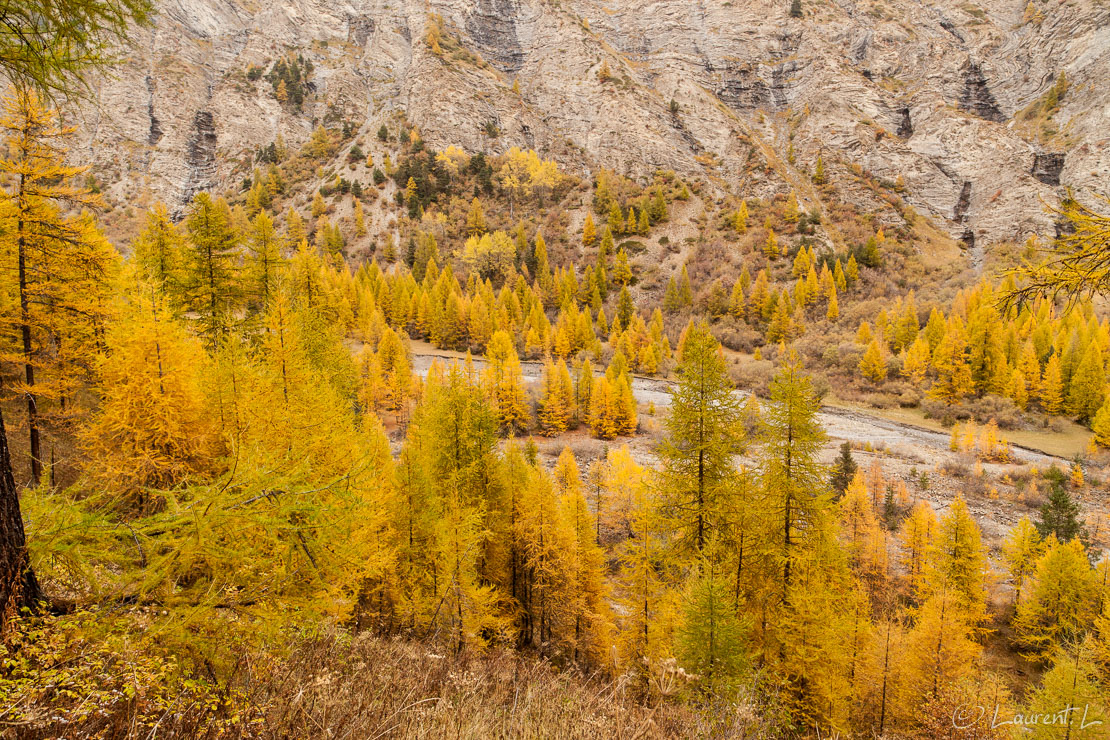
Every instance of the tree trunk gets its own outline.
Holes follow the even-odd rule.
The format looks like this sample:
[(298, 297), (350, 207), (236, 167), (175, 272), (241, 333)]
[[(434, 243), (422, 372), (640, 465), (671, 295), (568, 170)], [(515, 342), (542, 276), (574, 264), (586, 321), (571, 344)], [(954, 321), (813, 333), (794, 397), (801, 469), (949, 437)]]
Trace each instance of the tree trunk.
[[(37, 398), (34, 391), (35, 386), (32, 343), (29, 310), (28, 281), (27, 277), (25, 224), (21, 215), (17, 224), (18, 240), (18, 271), (20, 310), (20, 325), (26, 385), (25, 395), (28, 421), (31, 468), (31, 487), (37, 487), (41, 478), (42, 466), (40, 454), (40, 434), (38, 424)], [(24, 181), (20, 177), (19, 203), (23, 202)], [(10, 461), (6, 468), (11, 473)], [(5, 454), (8, 455), (5, 440)]]
[(887, 687), (889, 671), (889, 660), (890, 638), (891, 625), (888, 620), (884, 653), (883, 676), (882, 682), (881, 705), (879, 723), (878, 736), (882, 737), (884, 733), (887, 701)]
[(12, 619), (23, 608), (34, 608), (41, 599), (41, 591), (29, 562), (18, 494), (14, 480), (2, 411), (0, 409), (0, 631), (6, 629)]

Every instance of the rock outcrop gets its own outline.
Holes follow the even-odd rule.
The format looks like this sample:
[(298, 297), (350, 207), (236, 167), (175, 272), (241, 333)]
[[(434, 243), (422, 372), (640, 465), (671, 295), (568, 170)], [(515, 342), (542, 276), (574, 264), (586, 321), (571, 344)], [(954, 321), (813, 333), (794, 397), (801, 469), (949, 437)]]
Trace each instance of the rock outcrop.
[[(1060, 179), (1077, 189), (1106, 193), (1110, 164), (1110, 87), (1110, 6), (1097, 3), (1050, 4), (1026, 18), (1026, 0), (1001, 0), (977, 5), (956, 0), (888, 0), (882, 13), (868, 11), (864, 3), (803, 1), (803, 18), (790, 18), (784, 0), (751, 0), (741, 3), (676, 0), (621, 0), (602, 6), (590, 0), (257, 0), (161, 0), (155, 27), (137, 33), (126, 64), (100, 83), (98, 94), (78, 114), (86, 149), (111, 196), (132, 200), (144, 190), (178, 208), (199, 188), (233, 186), (250, 172), (257, 151), (281, 136), (289, 146), (305, 141), (318, 122), (352, 121), (369, 142), (380, 123), (403, 114), (434, 148), (456, 145), (493, 154), (514, 146), (533, 147), (580, 174), (602, 165), (639, 177), (665, 167), (747, 197), (764, 197), (789, 189), (805, 189), (818, 155), (833, 180), (849, 183), (848, 170), (868, 172), (876, 182), (901, 182), (900, 196), (957, 240), (970, 232), (978, 245), (1053, 231), (1041, 200), (1053, 201)], [(314, 68), (301, 111), (278, 101), (267, 78), (247, 75), (252, 66), (266, 70), (287, 54), (301, 54)], [(1072, 83), (1052, 121), (1056, 132), (1031, 134), (1011, 118), (1044, 97), (1061, 70)], [(435, 53), (426, 39), (433, 21), (450, 37), (450, 51)], [(882, 204), (859, 190), (857, 207), (878, 209)], [(820, 207), (815, 193), (803, 193), (811, 207)]]
[(901, 138), (906, 139), (913, 135), (913, 128), (910, 107), (903, 107), (900, 111), (900, 118), (896, 135)]
[(217, 138), (213, 113), (207, 111), (197, 111), (193, 118), (193, 131), (186, 146), (185, 163), (188, 169), (187, 184), (181, 200), (187, 200), (195, 193), (215, 186)]
[(958, 107), (962, 110), (986, 120), (1000, 123), (1006, 120), (1006, 116), (1002, 113), (994, 96), (989, 87), (987, 80), (978, 64), (969, 61), (965, 67), (961, 70), (963, 78), (963, 89), (958, 100)]
[(1066, 157), (1065, 153), (1039, 153), (1034, 156), (1034, 161), (1031, 173), (1038, 181), (1051, 186), (1059, 186), (1061, 182), (1061, 174), (1065, 165)]

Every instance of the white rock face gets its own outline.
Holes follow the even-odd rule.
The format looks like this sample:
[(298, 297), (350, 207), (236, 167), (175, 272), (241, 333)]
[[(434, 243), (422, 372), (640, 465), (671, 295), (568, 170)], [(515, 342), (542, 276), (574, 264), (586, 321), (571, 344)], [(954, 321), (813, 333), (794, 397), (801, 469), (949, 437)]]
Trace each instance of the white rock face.
[[(789, 18), (790, 0), (409, 0), (164, 0), (154, 29), (139, 32), (126, 60), (78, 115), (87, 154), (118, 197), (133, 197), (144, 190), (178, 208), (199, 188), (226, 186), (249, 174), (255, 151), (281, 134), (289, 145), (305, 140), (317, 121), (349, 120), (371, 136), (381, 121), (402, 112), (432, 146), (498, 152), (515, 145), (537, 149), (575, 172), (603, 166), (640, 177), (662, 167), (708, 179), (715, 187), (749, 197), (795, 188), (806, 206), (821, 206), (807, 179), (819, 154), (835, 179), (852, 164), (881, 181), (904, 181), (903, 199), (951, 235), (981, 245), (1054, 232), (1041, 201), (1054, 202), (1064, 186), (1106, 194), (1110, 164), (1110, 5), (1092, 0), (1032, 4), (1039, 17), (1026, 17), (1026, 0), (991, 0), (978, 6), (965, 0), (803, 0), (804, 18)], [(299, 114), (277, 103), (267, 80), (247, 81), (247, 65), (268, 66), (289, 51), (312, 60), (314, 91)], [(1071, 83), (1047, 135), (1014, 116), (1045, 95), (1062, 70)], [(424, 39), (431, 14), (439, 14), (447, 31), (487, 64), (433, 55)], [(598, 80), (603, 62), (613, 73), (609, 82)], [(495, 139), (485, 135), (490, 122), (501, 132)]]

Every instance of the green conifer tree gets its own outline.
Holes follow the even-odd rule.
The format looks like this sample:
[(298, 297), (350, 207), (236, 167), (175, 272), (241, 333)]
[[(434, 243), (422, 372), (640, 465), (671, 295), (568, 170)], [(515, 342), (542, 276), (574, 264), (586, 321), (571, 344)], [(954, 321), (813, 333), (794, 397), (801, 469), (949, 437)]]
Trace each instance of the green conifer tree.
[(1042, 537), (1055, 536), (1058, 541), (1066, 543), (1082, 535), (1083, 527), (1083, 522), (1079, 519), (1080, 507), (1073, 499), (1061, 480), (1054, 480), (1051, 484), (1051, 488), (1048, 499), (1040, 510), (1040, 519), (1035, 526)]

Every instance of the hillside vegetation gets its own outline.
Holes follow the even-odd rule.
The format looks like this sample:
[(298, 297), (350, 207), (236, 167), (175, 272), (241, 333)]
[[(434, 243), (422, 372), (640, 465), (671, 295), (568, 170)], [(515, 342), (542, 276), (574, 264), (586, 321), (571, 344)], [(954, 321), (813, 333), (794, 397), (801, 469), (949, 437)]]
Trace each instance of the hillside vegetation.
[[(1110, 443), (1105, 320), (1088, 302), (1065, 309), (1045, 299), (1013, 308), (995, 299), (1019, 286), (939, 264), (929, 224), (907, 212), (903, 228), (876, 228), (815, 171), (825, 210), (804, 211), (793, 193), (770, 201), (714, 199), (705, 185), (663, 170), (641, 183), (602, 169), (584, 181), (530, 150), (489, 157), (452, 147), (435, 153), (402, 120), (360, 140), (353, 127), (319, 128), (302, 150), (260, 146), (257, 170), (233, 193), (198, 192), (177, 223), (163, 205), (141, 214), (141, 228), (113, 248), (92, 209), (100, 204), (80, 169), (62, 165), (68, 133), (35, 94), (6, 97), (2, 255), (19, 268), (1, 273), (5, 403), (31, 563), (43, 600), (20, 614), (8, 608), (0, 687), (6, 732), (14, 737), (558, 736), (1009, 737), (1012, 726), (954, 720), (966, 706), (1007, 717), (1081, 707), (1033, 736), (1100, 738), (1110, 717), (1110, 571), (1098, 506), (1103, 445)], [(869, 445), (846, 443), (831, 466), (818, 413), (830, 387), (841, 397), (918, 409), (952, 426), (951, 449), (965, 467), (917, 470)], [(1094, 427), (1089, 459), (1017, 466), (1002, 429), (1051, 426), (1063, 413)], [(984, 499), (1021, 514), (1006, 531), (984, 537), (977, 511)], [(632, 387), (646, 375), (670, 380), (667, 409), (638, 402)], [(412, 339), (462, 356), (416, 372)], [(930, 473), (956, 489), (933, 509)], [(813, 239), (813, 224), (833, 221), (839, 241)], [(521, 358), (543, 363), (538, 383), (525, 382)], [(339, 154), (347, 169), (323, 170)]]

